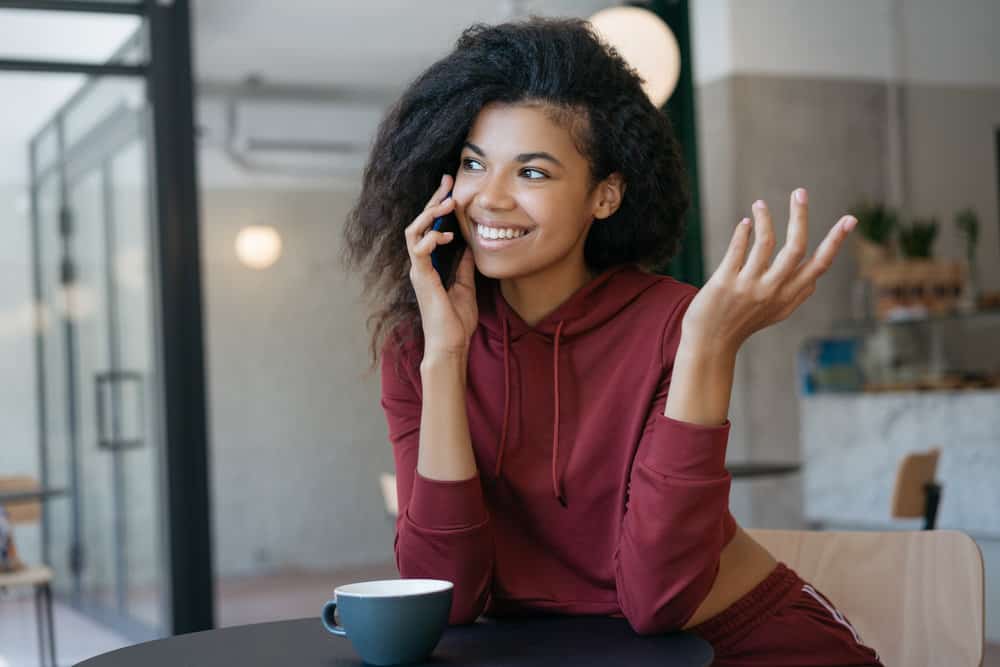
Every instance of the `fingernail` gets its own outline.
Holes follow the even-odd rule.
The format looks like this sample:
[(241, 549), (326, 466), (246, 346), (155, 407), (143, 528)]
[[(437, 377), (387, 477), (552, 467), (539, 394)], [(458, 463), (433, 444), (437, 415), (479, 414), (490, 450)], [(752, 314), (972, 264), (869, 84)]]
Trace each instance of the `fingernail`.
[(803, 188), (797, 189), (795, 194), (797, 201), (801, 204), (807, 204), (808, 198), (807, 191)]
[(755, 208), (762, 209), (766, 206), (763, 200), (758, 200), (754, 202), (753, 207)]
[(751, 220), (750, 218), (746, 217), (744, 217), (740, 222), (740, 224), (746, 225), (750, 224)]
[(852, 217), (848, 217), (844, 223), (844, 227), (846, 231), (850, 232), (856, 226), (857, 222), (856, 218)]

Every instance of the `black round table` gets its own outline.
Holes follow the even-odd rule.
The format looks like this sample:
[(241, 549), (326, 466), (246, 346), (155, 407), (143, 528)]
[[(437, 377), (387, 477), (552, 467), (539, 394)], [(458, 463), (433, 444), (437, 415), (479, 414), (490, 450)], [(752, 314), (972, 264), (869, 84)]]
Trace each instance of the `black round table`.
[[(709, 644), (695, 635), (685, 633), (645, 636), (636, 635), (625, 619), (596, 616), (546, 616), (500, 620), (481, 618), (474, 624), (448, 627), (428, 661), (423, 665), (458, 665), (508, 667), (571, 665), (575, 667), (607, 666), (706, 667), (712, 663), (713, 651)], [(176, 667), (220, 665), (248, 667), (278, 665), (338, 667), (364, 664), (354, 651), (348, 639), (327, 633), (317, 617), (296, 620), (247, 625), (182, 635), (123, 648), (79, 663), (79, 667), (161, 667)]]
[(788, 475), (796, 473), (801, 470), (801, 464), (795, 463), (767, 462), (726, 462), (726, 468), (734, 479), (747, 478), (757, 478), (774, 477)]

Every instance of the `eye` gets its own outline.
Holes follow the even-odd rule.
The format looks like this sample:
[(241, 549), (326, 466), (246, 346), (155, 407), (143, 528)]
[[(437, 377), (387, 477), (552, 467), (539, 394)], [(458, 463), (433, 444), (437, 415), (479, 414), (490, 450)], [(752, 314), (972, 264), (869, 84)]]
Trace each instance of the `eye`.
[[(532, 168), (524, 168), (521, 173), (530, 172), (540, 175), (536, 177), (529, 177), (529, 180), (542, 180), (548, 178), (548, 175), (544, 172), (538, 169)], [(477, 168), (473, 169), (470, 165), (475, 164), (481, 166), (478, 160), (470, 158), (463, 158), (461, 161), (463, 167), (472, 171), (480, 171), (481, 169)]]

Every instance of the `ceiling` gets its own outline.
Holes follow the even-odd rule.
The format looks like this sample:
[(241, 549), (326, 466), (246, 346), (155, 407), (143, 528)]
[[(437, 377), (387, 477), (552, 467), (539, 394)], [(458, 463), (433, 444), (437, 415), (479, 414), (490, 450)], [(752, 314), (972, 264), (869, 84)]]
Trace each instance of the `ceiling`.
[[(382, 0), (192, 0), (193, 64), (196, 83), (238, 83), (252, 74), (271, 84), (302, 84), (321, 87), (399, 91), (420, 72), (451, 49), (463, 29), (476, 22), (493, 23), (530, 14), (586, 17), (616, 1), (603, 0)], [(109, 57), (135, 28), (135, 17), (0, 10), (0, 57), (100, 61)], [(4, 101), (4, 123), (0, 125), (0, 184), (21, 186), (26, 180), (26, 143), (84, 81), (83, 75), (26, 74), (0, 72), (0, 96)]]
[(195, 70), (198, 79), (235, 80), (254, 72), (269, 80), (334, 86), (338, 85), (401, 88), (421, 71), (450, 50), (463, 29), (476, 22), (494, 23), (525, 14), (589, 16), (599, 9), (617, 3), (604, 0), (540, 0), (519, 2), (488, 0), (368, 0), (361, 2), (338, 0), (219, 0), (194, 0)]

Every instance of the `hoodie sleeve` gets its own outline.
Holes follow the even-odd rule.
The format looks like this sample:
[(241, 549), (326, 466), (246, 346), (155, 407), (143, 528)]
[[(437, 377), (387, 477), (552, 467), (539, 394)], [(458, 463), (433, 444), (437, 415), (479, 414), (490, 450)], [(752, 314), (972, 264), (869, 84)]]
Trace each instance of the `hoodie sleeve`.
[(654, 634), (680, 630), (707, 595), (717, 575), (721, 552), (737, 528), (728, 508), (731, 477), (725, 467), (725, 455), (730, 425), (706, 426), (675, 420), (663, 415), (683, 316), (694, 295), (682, 297), (664, 331), (661, 349), (664, 363), (660, 381), (631, 469), (625, 518), (614, 561), (618, 597), (622, 612), (638, 634)]
[(402, 578), (431, 578), (452, 581), (454, 585), (449, 624), (473, 623), (488, 605), (494, 560), (494, 544), (490, 521), (478, 475), (467, 480), (447, 481), (427, 479), (416, 471), (421, 417), (421, 396), (409, 375), (413, 369), (406, 362), (400, 363), (397, 374), (395, 346), (391, 338), (382, 353), (382, 404), (394, 453), (398, 508), (394, 546), (396, 566)]

